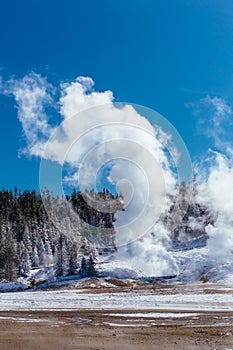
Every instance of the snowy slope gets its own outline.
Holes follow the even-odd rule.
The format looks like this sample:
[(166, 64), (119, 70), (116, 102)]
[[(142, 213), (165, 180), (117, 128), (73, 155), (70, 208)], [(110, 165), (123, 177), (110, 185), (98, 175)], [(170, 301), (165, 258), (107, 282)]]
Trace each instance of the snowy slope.
[(231, 283), (233, 280), (233, 256), (232, 254), (221, 256), (210, 254), (208, 247), (204, 247), (202, 248), (196, 248), (188, 250), (182, 251), (184, 250), (175, 251), (173, 254), (177, 262), (179, 269), (179, 274), (176, 280), (185, 283), (191, 283), (200, 281), (205, 282), (222, 282)]

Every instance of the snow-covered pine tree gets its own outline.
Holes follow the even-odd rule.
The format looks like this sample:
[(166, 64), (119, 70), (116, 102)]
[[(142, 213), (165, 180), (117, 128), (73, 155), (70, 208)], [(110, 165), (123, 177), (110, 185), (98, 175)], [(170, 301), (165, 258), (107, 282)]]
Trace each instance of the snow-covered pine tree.
[(31, 261), (30, 257), (29, 252), (23, 241), (21, 241), (18, 246), (17, 253), (18, 251), (18, 264), (17, 268), (18, 270), (18, 274), (21, 275), (28, 276), (30, 272), (31, 268)]
[(2, 280), (5, 276), (4, 274), (5, 262), (5, 247), (6, 235), (6, 231), (3, 223), (1, 223), (0, 228), (0, 234), (1, 232), (0, 241), (0, 277)]
[(87, 262), (85, 257), (83, 255), (81, 262), (80, 271), (79, 269), (79, 274), (81, 278), (87, 277)]
[(87, 259), (83, 256), (81, 261), (81, 265), (79, 273), (80, 277), (84, 278), (85, 277), (89, 277), (96, 276), (97, 274), (97, 272), (95, 268), (95, 263), (91, 255), (90, 254), (89, 259)]
[(39, 259), (39, 266), (44, 266), (46, 262), (46, 257), (44, 243), (41, 237), (40, 236), (37, 247)]
[(96, 265), (92, 257), (93, 256), (90, 256), (88, 261), (87, 264), (87, 276), (89, 277), (98, 275), (97, 274), (97, 270), (96, 272), (95, 265)]
[(28, 225), (26, 225), (23, 233), (23, 240), (24, 244), (27, 249), (29, 254), (31, 255), (32, 251), (32, 240), (30, 234), (29, 228)]
[(32, 260), (31, 258), (32, 262), (32, 267), (39, 267), (39, 258), (38, 254), (37, 247), (35, 246), (32, 251)]
[(6, 221), (5, 225), (3, 227), (3, 234), (4, 234), (6, 238), (4, 243), (3, 250), (4, 265), (2, 270), (3, 274), (3, 278), (9, 281), (14, 281), (16, 278), (16, 243), (13, 237), (11, 225), (9, 221)]
[(49, 239), (46, 239), (44, 247), (45, 249), (45, 259), (46, 265), (50, 265), (53, 261), (53, 257), (52, 252), (49, 241), (47, 240)]
[(69, 245), (68, 256), (69, 256), (68, 267), (68, 275), (73, 275), (77, 274), (78, 260), (77, 261), (78, 253), (78, 247), (76, 243), (74, 243)]
[(66, 275), (67, 271), (67, 251), (66, 249), (65, 238), (63, 234), (60, 234), (60, 235), (57, 248), (56, 255), (55, 273), (56, 277), (58, 277)]

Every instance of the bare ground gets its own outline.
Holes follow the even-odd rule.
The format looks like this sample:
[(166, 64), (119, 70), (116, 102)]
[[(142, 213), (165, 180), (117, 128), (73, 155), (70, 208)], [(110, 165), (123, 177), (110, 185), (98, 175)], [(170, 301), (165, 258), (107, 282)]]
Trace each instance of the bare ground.
[[(218, 350), (233, 349), (233, 312), (202, 312), (197, 316), (178, 318), (160, 318), (152, 317), (148, 318), (134, 317), (127, 317), (133, 310), (80, 310), (75, 311), (14, 311), (0, 312), (0, 350), (64, 350), (68, 349), (89, 350), (147, 350), (156, 349), (161, 350), (165, 349), (174, 350), (182, 349), (186, 350), (212, 350)], [(125, 313), (126, 317), (117, 317), (110, 314)], [(150, 310), (138, 310), (136, 312), (150, 312)]]

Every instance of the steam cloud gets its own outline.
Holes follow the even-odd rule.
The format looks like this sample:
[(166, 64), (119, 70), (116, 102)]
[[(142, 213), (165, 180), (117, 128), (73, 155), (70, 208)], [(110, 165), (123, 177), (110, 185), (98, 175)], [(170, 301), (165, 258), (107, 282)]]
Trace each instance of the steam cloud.
[[(210, 149), (208, 159), (209, 166), (208, 171), (208, 175), (203, 179), (198, 188), (199, 196), (199, 200), (208, 206), (215, 214), (217, 218), (214, 225), (208, 225), (205, 230), (209, 236), (208, 244), (209, 254), (216, 258), (226, 260), (233, 251), (233, 198), (232, 194), (233, 186), (233, 145), (232, 138), (233, 114), (231, 106), (223, 99), (216, 97), (212, 98), (208, 96), (204, 99), (202, 99), (198, 107), (200, 112), (205, 113), (206, 119), (200, 118), (202, 127), (205, 125), (205, 128), (201, 130), (213, 140), (215, 150)], [(204, 107), (204, 109), (200, 109), (200, 106)]]
[[(76, 185), (81, 176), (81, 185), (83, 189), (95, 187), (95, 176), (98, 171), (100, 164), (111, 163), (108, 181), (116, 186), (118, 191), (122, 193), (127, 204), (126, 211), (117, 214), (116, 230), (117, 234), (116, 241), (117, 245), (132, 242), (118, 249), (118, 256), (129, 266), (140, 267), (145, 275), (162, 275), (173, 274), (177, 269), (175, 261), (165, 247), (164, 242), (169, 242), (168, 232), (155, 221), (166, 203), (166, 191), (170, 192), (174, 190), (176, 179), (170, 167), (170, 161), (165, 151), (166, 144), (169, 140), (169, 136), (152, 126), (146, 118), (141, 115), (130, 105), (115, 106), (113, 102), (113, 95), (111, 91), (98, 92), (94, 91), (94, 83), (92, 79), (87, 77), (79, 77), (72, 83), (62, 83), (58, 89), (48, 83), (46, 79), (36, 73), (32, 73), (20, 80), (12, 79), (2, 84), (2, 90), (4, 94), (14, 96), (18, 111), (18, 117), (21, 122), (27, 145), (21, 152), (29, 156), (38, 156), (62, 164), (68, 165), (69, 172), (64, 179), (69, 185)], [(57, 128), (51, 124), (48, 115), (52, 108), (57, 112), (63, 127)], [(140, 220), (135, 221), (147, 204), (146, 209)], [(56, 94), (60, 94), (59, 101), (55, 101)], [(178, 159), (178, 153), (174, 149), (174, 153)], [(147, 233), (146, 237), (141, 237), (142, 233)], [(134, 241), (139, 236), (140, 240)]]
[[(108, 178), (109, 182), (115, 185), (129, 203), (126, 212), (117, 214), (116, 231), (118, 226), (125, 227), (122, 234), (128, 237), (130, 243), (119, 248), (116, 258), (129, 268), (138, 271), (143, 275), (172, 275), (178, 273), (176, 263), (171, 253), (166, 249), (169, 245), (169, 234), (161, 223), (155, 221), (153, 226), (146, 236), (134, 241), (134, 230), (144, 231), (145, 220), (152, 217), (154, 213), (153, 209), (148, 211), (142, 220), (129, 230), (127, 224), (129, 219), (137, 217), (145, 203), (148, 189), (143, 172), (132, 163), (121, 161), (116, 161), (117, 154), (125, 155), (122, 143), (118, 140), (124, 140), (137, 146), (137, 153), (134, 147), (127, 149), (127, 156), (136, 164), (142, 164), (145, 157), (144, 149), (159, 165), (162, 172), (162, 181), (159, 171), (154, 172), (155, 182), (164, 182), (164, 188), (169, 192), (174, 191), (176, 179), (170, 165), (170, 161), (165, 150), (169, 135), (163, 134), (153, 128), (151, 124), (131, 106), (127, 105), (117, 108), (114, 104), (114, 97), (111, 91), (98, 92), (94, 91), (94, 81), (88, 77), (78, 77), (74, 82), (62, 83), (58, 89), (48, 83), (46, 79), (36, 73), (31, 73), (20, 80), (12, 79), (6, 82), (1, 80), (1, 91), (6, 95), (13, 95), (17, 106), (19, 122), (21, 122), (27, 145), (21, 152), (28, 156), (43, 157), (61, 164), (66, 163), (70, 171), (65, 178), (66, 183), (76, 186), (79, 179), (80, 164), (87, 156), (88, 162), (82, 167), (82, 186), (88, 188), (95, 186), (95, 179), (92, 175), (97, 173), (100, 164), (104, 164), (108, 160), (113, 160)], [(217, 254), (221, 258), (233, 252), (233, 198), (232, 194), (233, 184), (233, 151), (231, 138), (232, 114), (231, 106), (224, 100), (220, 98), (207, 96), (197, 104), (191, 104), (197, 114), (202, 114), (199, 120), (199, 131), (213, 141), (215, 151), (211, 153), (211, 163), (208, 169), (208, 176), (198, 185), (199, 199), (216, 213), (217, 219), (214, 226), (208, 225), (206, 231), (210, 238), (208, 242), (209, 254)], [(62, 128), (57, 132), (56, 126), (52, 125), (49, 116), (52, 108), (58, 116), (58, 125), (62, 121)], [(159, 198), (156, 203), (160, 203), (164, 189), (159, 191), (153, 183), (149, 191)], [(76, 139), (77, 130), (83, 130), (82, 138)], [(89, 133), (84, 132), (88, 127), (99, 124), (103, 127), (89, 128)], [(94, 108), (98, 111), (99, 106), (106, 106), (98, 113), (93, 113)], [(112, 120), (117, 120), (119, 125), (111, 124)], [(60, 95), (59, 99), (55, 101), (56, 94)], [(156, 202), (151, 201), (151, 208)], [(229, 128), (224, 128), (227, 122)], [(50, 137), (50, 144), (46, 144)], [(77, 118), (72, 117), (78, 113)], [(103, 126), (107, 122), (109, 126)]]
[(209, 172), (209, 176), (205, 182), (201, 184), (199, 188), (200, 200), (211, 209), (211, 211), (215, 213), (217, 217), (214, 226), (210, 225), (206, 226), (206, 231), (210, 238), (208, 242), (209, 252), (213, 256), (221, 258), (227, 258), (228, 255), (233, 252), (233, 220), (232, 216), (233, 210), (233, 199), (232, 195), (233, 181), (233, 176), (232, 159), (220, 153), (213, 153), (213, 160), (214, 164), (210, 166)]

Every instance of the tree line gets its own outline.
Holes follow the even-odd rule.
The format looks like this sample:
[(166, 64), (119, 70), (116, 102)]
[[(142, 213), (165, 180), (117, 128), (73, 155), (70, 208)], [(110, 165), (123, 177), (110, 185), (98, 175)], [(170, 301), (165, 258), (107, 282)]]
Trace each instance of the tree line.
[[(97, 201), (104, 201), (112, 203), (112, 207), (110, 212), (102, 212), (89, 205), (85, 198), (84, 194), (74, 189), (72, 193), (64, 198), (58, 198), (49, 193), (42, 196), (34, 190), (26, 190), (22, 192), (16, 188), (14, 191), (3, 189), (0, 192), (0, 280), (13, 281), (20, 276), (27, 277), (32, 269), (42, 269), (53, 270), (54, 275), (58, 277), (60, 276), (71, 275), (80, 273), (82, 277), (95, 274), (94, 261), (97, 255), (104, 253), (104, 249), (109, 250), (115, 250), (114, 239), (115, 234), (114, 227), (115, 215), (116, 211), (122, 208), (122, 200), (120, 196), (111, 194), (107, 189), (95, 194), (95, 198)], [(73, 222), (72, 217), (66, 212), (68, 204), (77, 213), (80, 220)], [(50, 215), (48, 208), (54, 206), (58, 212), (62, 212), (63, 217), (61, 221), (59, 217)], [(91, 197), (93, 199), (93, 193), (85, 193)]]
[[(115, 245), (115, 232), (114, 225), (116, 212), (124, 209), (123, 197), (119, 194), (114, 195), (104, 188), (102, 192), (97, 193), (93, 191), (82, 193), (74, 189), (71, 194), (61, 198), (46, 192), (41, 195), (34, 190), (26, 190), (22, 192), (15, 187), (14, 191), (4, 189), (0, 190), (0, 280), (13, 281), (20, 277), (29, 277), (32, 270), (38, 269), (57, 277), (78, 274), (82, 277), (95, 275), (95, 259), (102, 254), (113, 253), (117, 249)], [(177, 186), (177, 193), (168, 195), (168, 207), (165, 213), (161, 215), (160, 219), (169, 232), (173, 247), (178, 247), (187, 241), (201, 237), (207, 237), (205, 228), (209, 223), (214, 224), (215, 216), (207, 207), (199, 203), (195, 184), (187, 184), (183, 182)]]

